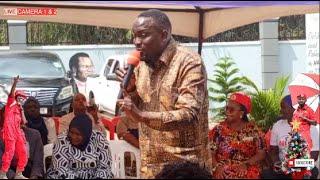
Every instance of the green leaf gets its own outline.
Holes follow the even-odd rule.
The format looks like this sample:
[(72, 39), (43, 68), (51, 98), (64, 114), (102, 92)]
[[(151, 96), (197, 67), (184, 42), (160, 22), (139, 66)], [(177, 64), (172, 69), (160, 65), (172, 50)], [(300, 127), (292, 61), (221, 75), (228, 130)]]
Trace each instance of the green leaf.
[[(219, 59), (217, 64), (215, 64), (215, 68), (213, 78), (207, 80), (210, 82), (214, 84), (216, 88), (210, 87), (208, 89), (209, 93), (213, 96), (209, 96), (209, 100), (213, 102), (221, 103), (225, 105), (226, 105), (228, 95), (231, 93), (238, 91), (243, 91), (244, 89), (242, 82), (243, 81), (241, 76), (237, 76), (237, 73), (239, 73), (239, 69), (235, 67), (236, 65), (233, 61), (233, 59), (229, 57), (223, 57)], [(219, 118), (223, 118), (225, 117), (224, 113), (224, 107), (214, 107), (212, 112), (215, 112), (213, 119)]]
[(228, 77), (230, 77), (238, 73), (239, 71), (239, 69), (235, 68), (236, 69), (232, 69), (228, 74)]
[[(245, 91), (249, 94), (252, 100), (252, 111), (250, 115), (251, 120), (256, 122), (263, 130), (268, 130), (273, 124), (276, 120), (280, 113), (280, 102), (289, 79), (289, 76), (277, 78), (274, 88), (266, 90), (260, 90), (255, 84), (255, 83), (245, 76), (241, 76), (238, 74), (240, 71), (236, 66), (232, 58), (228, 57), (219, 58), (217, 65), (216, 63), (213, 78), (209, 79), (208, 81), (214, 84), (216, 88), (208, 87), (208, 90), (212, 96), (208, 96), (210, 101), (219, 103), (226, 104), (228, 95), (234, 92), (241, 91)], [(224, 107), (213, 107), (210, 111), (214, 113), (212, 119), (215, 121), (222, 120), (218, 118), (224, 118)], [(246, 91), (249, 88), (253, 88), (255, 92)]]
[(275, 122), (280, 114), (280, 102), (283, 95), (284, 90), (288, 82), (289, 76), (285, 77), (281, 77), (276, 80), (275, 85), (273, 89), (264, 90), (260, 90), (256, 89), (256, 92), (251, 94), (252, 96), (252, 108), (251, 117), (253, 117), (253, 119), (263, 130), (267, 131)]
[(258, 88), (255, 84), (255, 83), (248, 78), (244, 76), (244, 77), (241, 78), (241, 83), (249, 87), (250, 87), (254, 88), (258, 93), (259, 89)]

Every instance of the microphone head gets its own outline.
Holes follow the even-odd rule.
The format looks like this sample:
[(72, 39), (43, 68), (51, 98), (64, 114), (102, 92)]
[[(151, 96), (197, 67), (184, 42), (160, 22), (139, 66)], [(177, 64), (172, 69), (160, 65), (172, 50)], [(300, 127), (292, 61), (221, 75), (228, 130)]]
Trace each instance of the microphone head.
[(95, 103), (94, 95), (92, 91), (90, 91), (89, 94), (89, 103), (88, 101), (89, 106), (93, 106)]
[(89, 94), (89, 98), (94, 98), (94, 94), (93, 91), (90, 91)]
[(127, 62), (128, 66), (129, 65), (137, 66), (138, 65), (140, 61), (141, 55), (140, 56), (141, 52), (136, 50), (132, 52), (131, 52), (128, 57)]

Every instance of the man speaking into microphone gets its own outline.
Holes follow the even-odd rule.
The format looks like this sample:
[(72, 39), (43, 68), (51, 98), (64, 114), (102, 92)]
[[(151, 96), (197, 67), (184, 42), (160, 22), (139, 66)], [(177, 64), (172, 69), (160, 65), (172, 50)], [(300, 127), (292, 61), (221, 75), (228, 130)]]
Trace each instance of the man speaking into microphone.
[[(210, 159), (207, 148), (208, 140), (208, 106), (207, 75), (204, 64), (200, 56), (196, 53), (179, 45), (172, 37), (171, 32), (171, 24), (167, 15), (160, 11), (152, 9), (144, 12), (139, 15), (134, 22), (132, 27), (133, 37), (133, 41), (137, 50), (141, 52), (141, 60), (138, 66), (134, 70), (127, 87), (123, 89), (123, 99), (119, 99), (118, 102), (121, 111), (125, 112), (126, 116), (131, 120), (139, 123), (139, 144), (141, 152), (141, 178), (154, 178), (163, 168), (167, 164), (189, 161), (197, 163), (204, 168), (210, 168)], [(116, 72), (118, 80), (123, 82), (127, 71), (119, 68)]]

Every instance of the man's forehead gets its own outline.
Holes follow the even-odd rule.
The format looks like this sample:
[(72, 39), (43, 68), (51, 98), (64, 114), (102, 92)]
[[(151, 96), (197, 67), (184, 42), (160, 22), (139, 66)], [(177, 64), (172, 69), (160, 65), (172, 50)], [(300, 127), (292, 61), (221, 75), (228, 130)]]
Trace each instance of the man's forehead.
[(133, 28), (133, 29), (138, 28), (143, 28), (141, 29), (147, 28), (151, 28), (149, 27), (155, 26), (155, 24), (154, 20), (150, 17), (139, 17), (134, 21)]
[(77, 94), (74, 96), (74, 100), (86, 100), (85, 96), (81, 94)]
[(88, 57), (79, 57), (79, 64), (86, 63), (91, 63), (91, 59)]

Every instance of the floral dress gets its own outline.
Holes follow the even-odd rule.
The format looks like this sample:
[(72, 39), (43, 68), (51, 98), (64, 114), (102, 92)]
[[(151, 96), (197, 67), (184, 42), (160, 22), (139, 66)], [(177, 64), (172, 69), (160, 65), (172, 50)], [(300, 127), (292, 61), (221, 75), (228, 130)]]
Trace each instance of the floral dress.
[(210, 145), (211, 149), (216, 151), (216, 155), (215, 157), (219, 165), (223, 166), (223, 169), (226, 175), (224, 178), (255, 178), (255, 179), (259, 178), (261, 170), (261, 164), (256, 164), (247, 166), (247, 171), (242, 177), (237, 170), (237, 166), (241, 164), (245, 161), (256, 155), (257, 151), (265, 148), (264, 136), (262, 132), (253, 122), (248, 122), (243, 129), (239, 131), (229, 128), (225, 122), (223, 122), (213, 128), (209, 133), (209, 137)]

